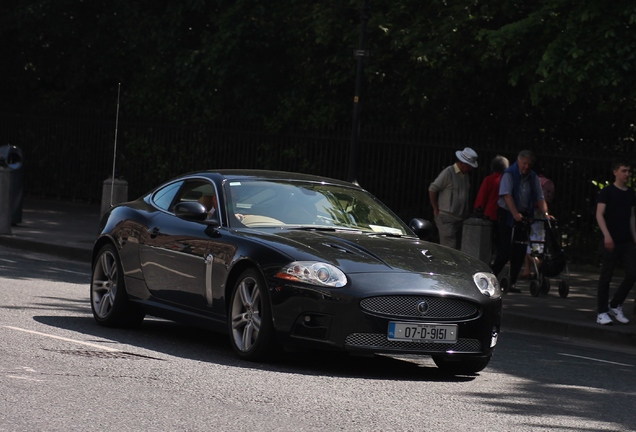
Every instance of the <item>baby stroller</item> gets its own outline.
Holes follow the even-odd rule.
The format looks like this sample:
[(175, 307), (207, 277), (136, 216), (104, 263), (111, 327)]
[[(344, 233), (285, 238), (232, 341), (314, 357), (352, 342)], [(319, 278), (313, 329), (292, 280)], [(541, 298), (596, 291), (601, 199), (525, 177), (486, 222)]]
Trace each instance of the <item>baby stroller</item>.
[[(534, 219), (535, 223), (539, 222), (543, 224), (545, 235), (545, 240), (534, 240), (530, 234), (530, 228), (531, 224), (526, 220), (524, 224), (516, 225), (513, 229), (513, 239), (515, 229), (523, 229), (526, 235), (523, 243), (528, 245), (531, 251), (532, 262), (536, 276), (530, 281), (529, 289), (532, 296), (537, 297), (541, 294), (546, 295), (550, 290), (550, 279), (557, 279), (559, 296), (565, 299), (569, 294), (569, 273), (566, 260), (565, 253), (562, 247), (560, 232), (555, 219)], [(503, 291), (506, 291), (510, 284), (509, 277), (504, 277), (500, 282)], [(514, 241), (518, 243), (522, 241)]]

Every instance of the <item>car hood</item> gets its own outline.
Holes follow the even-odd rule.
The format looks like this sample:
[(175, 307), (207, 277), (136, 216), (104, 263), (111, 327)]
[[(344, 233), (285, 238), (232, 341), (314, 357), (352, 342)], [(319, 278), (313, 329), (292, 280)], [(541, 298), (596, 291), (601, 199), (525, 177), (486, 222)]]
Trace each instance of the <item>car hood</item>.
[(340, 231), (284, 230), (279, 229), (270, 231), (249, 231), (246, 235), (284, 253), (296, 261), (317, 260), (330, 263), (337, 266), (346, 273), (371, 272), (412, 272), (434, 274), (443, 274), (449, 276), (463, 276), (479, 271), (491, 271), (486, 264), (460, 251), (410, 237), (393, 237), (369, 233)]

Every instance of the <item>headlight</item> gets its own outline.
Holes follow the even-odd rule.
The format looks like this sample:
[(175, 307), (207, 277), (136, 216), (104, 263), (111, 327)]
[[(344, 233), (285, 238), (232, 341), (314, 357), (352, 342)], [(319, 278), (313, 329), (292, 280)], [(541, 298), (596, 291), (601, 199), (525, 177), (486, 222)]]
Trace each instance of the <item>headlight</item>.
[(501, 293), (498, 281), (495, 275), (491, 273), (482, 272), (478, 272), (473, 275), (473, 279), (480, 292), (486, 296), (493, 298), (497, 298), (501, 296)]
[(294, 262), (284, 267), (280, 272), (276, 274), (278, 278), (321, 286), (340, 287), (346, 285), (347, 279), (345, 275), (341, 270), (334, 266), (326, 263), (318, 262)]

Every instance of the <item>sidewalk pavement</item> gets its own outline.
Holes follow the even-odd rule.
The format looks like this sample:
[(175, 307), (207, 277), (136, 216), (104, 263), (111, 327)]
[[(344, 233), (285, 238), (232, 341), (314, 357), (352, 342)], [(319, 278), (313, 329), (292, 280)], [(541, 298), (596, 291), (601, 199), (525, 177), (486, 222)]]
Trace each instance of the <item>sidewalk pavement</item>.
[[(596, 286), (599, 268), (570, 265), (560, 276), (570, 284), (570, 291), (567, 298), (560, 298), (558, 291), (558, 280), (551, 278), (551, 288), (547, 295), (532, 297), (529, 292), (528, 282), (519, 281), (516, 286), (523, 291), (519, 294), (504, 294), (502, 331), (513, 329), (569, 339), (584, 339), (632, 347), (636, 347), (636, 289), (632, 290), (623, 308), (631, 323), (624, 325), (616, 322), (610, 326), (596, 325)], [(100, 212), (100, 206), (24, 197), (22, 222), (12, 228), (12, 235), (0, 235), (0, 246), (16, 248), (56, 255), (68, 259), (90, 262), (92, 246), (97, 235)], [(622, 271), (616, 271), (611, 294), (622, 276)]]

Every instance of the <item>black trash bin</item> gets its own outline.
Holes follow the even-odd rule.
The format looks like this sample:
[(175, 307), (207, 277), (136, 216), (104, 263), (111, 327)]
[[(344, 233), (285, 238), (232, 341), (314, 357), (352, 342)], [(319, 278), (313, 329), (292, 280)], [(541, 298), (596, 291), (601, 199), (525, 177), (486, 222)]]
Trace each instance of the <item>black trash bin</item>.
[(0, 165), (10, 168), (10, 188), (9, 193), (11, 221), (11, 225), (15, 225), (22, 222), (23, 195), (24, 191), (24, 183), (23, 154), (21, 148), (11, 145), (0, 146)]

